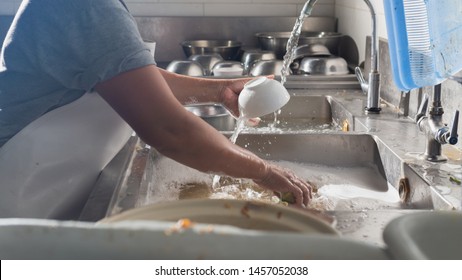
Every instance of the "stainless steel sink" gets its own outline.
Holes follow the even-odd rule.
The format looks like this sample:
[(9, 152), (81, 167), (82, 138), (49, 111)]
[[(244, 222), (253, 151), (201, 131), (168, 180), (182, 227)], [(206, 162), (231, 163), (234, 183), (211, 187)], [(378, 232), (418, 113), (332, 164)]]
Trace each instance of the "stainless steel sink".
[[(260, 128), (273, 126), (273, 130), (289, 132), (296, 131), (303, 131), (312, 130), (316, 131), (333, 130), (339, 130), (339, 126), (334, 121), (332, 115), (331, 104), (328, 96), (291, 96), (291, 98), (287, 104), (277, 113), (276, 118), (277, 122), (275, 124), (275, 114), (270, 114), (263, 117), (258, 127)], [(260, 131), (257, 128), (255, 132)]]
[(336, 167), (375, 165), (380, 173), (385, 176), (378, 149), (373, 136), (366, 134), (353, 134), (337, 132), (330, 133), (280, 134), (243, 134), (239, 136), (236, 143), (251, 151), (259, 156), (269, 160), (317, 164)]
[[(360, 195), (353, 200), (343, 199), (341, 203), (345, 211), (384, 209), (406, 210), (415, 209), (452, 209), (450, 203), (421, 175), (421, 171), (409, 165), (402, 151), (397, 150), (393, 135), (386, 132), (394, 121), (387, 121), (378, 129), (368, 129), (366, 121), (356, 132), (355, 125), (367, 117), (358, 112), (363, 112), (362, 102), (347, 102), (353, 100), (360, 100), (360, 96), (342, 91), (326, 91), (324, 95), (312, 90), (307, 96), (306, 91), (291, 90), (291, 99), (278, 116), (279, 122), (274, 129), (260, 129), (273, 122), (273, 115), (264, 116), (260, 128), (244, 130), (238, 138), (237, 143), (261, 157), (273, 161), (302, 173), (301, 176), (321, 189), (327, 185), (341, 193), (347, 190), (362, 193), (366, 192), (366, 200), (360, 202)], [(195, 191), (185, 196), (202, 197), (211, 195), (212, 175), (201, 173), (179, 164), (160, 155), (153, 149), (146, 147), (140, 142), (136, 148), (130, 148), (133, 153), (128, 163), (124, 163), (121, 171), (113, 175), (117, 180), (111, 182), (111, 186), (117, 185), (106, 214), (111, 215), (135, 207), (170, 199), (178, 199), (184, 190), (190, 188)], [(367, 195), (396, 195), (400, 198), (395, 202), (375, 203)], [(221, 131), (225, 136), (230, 136), (233, 131)], [(173, 190), (174, 196), (168, 197), (168, 189)], [(96, 212), (89, 207), (86, 214)], [(240, 191), (250, 185), (245, 182)], [(406, 122), (404, 128), (413, 125)], [(333, 209), (331, 204), (327, 210)], [(101, 181), (106, 182), (102, 176)]]
[[(328, 133), (282, 134), (244, 134), (238, 137), (237, 143), (261, 157), (292, 169), (300, 176), (317, 186), (319, 195), (328, 197), (332, 203), (338, 203), (337, 207), (331, 204), (326, 207), (330, 210), (359, 210), (396, 209), (408, 208), (410, 204), (402, 204), (399, 195), (399, 180), (401, 176), (401, 167), (392, 151), (386, 148), (378, 138), (368, 134), (345, 133), (339, 132), (332, 132)], [(431, 204), (419, 205), (423, 208), (431, 208)], [(324, 210), (322, 204), (317, 206)]]
[[(398, 181), (394, 182), (396, 172), (401, 173), (400, 167), (389, 167), (389, 159), (393, 154), (384, 149), (376, 137), (366, 134), (331, 132), (329, 133), (244, 133), (237, 138), (237, 143), (261, 157), (293, 170), (297, 174), (317, 187), (318, 191), (313, 207), (320, 210), (325, 206), (330, 210), (354, 211), (388, 209), (407, 209), (410, 204), (401, 203), (398, 191)], [(136, 172), (131, 172), (115, 195), (108, 213), (110, 215), (132, 208), (164, 201), (188, 198), (208, 198), (232, 197), (238, 193), (238, 198), (243, 198), (242, 193), (251, 193), (250, 198), (265, 197), (266, 193), (245, 180), (228, 180), (221, 184), (228, 188), (233, 188), (230, 194), (225, 189), (212, 190), (212, 175), (199, 172), (160, 155), (153, 149), (147, 149), (140, 155), (145, 161), (142, 173), (137, 165)], [(414, 204), (411, 206), (427, 209), (432, 207), (431, 202), (424, 204)], [(332, 196), (336, 192), (340, 194)]]

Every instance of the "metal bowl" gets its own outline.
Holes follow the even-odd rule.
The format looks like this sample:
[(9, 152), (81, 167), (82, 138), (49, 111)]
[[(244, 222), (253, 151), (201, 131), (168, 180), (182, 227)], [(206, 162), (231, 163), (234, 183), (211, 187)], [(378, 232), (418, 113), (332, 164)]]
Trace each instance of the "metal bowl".
[(183, 106), (190, 112), (201, 118), (216, 129), (220, 131), (233, 131), (235, 127), (235, 120), (233, 116), (229, 113), (227, 109), (220, 105), (214, 104), (191, 104), (189, 105)]
[[(278, 59), (282, 59), (286, 51), (286, 47), (289, 37), (290, 39), (291, 32), (264, 32), (260, 33), (257, 33), (256, 36), (260, 45), (263, 50), (267, 50), (274, 51)], [(341, 33), (333, 32), (301, 32), (300, 37), (298, 43), (300, 45), (306, 45), (315, 43), (324, 45), (328, 48), (330, 53), (337, 54), (337, 48), (341, 38), (343, 36)]]
[(200, 76), (204, 76), (205, 74), (204, 67), (203, 69), (202, 65), (197, 62), (188, 60), (184, 61), (185, 60), (174, 60), (169, 63), (166, 69), (168, 71), (184, 75), (199, 77)]
[(183, 41), (181, 44), (183, 50), (187, 57), (198, 54), (219, 54), (226, 60), (234, 60), (237, 58), (240, 49), (242, 45), (241, 42), (230, 40), (192, 40), (188, 41)]
[(205, 75), (211, 75), (211, 71), (214, 66), (219, 62), (223, 61), (223, 58), (218, 54), (197, 54), (195, 55), (191, 55), (188, 59), (192, 61), (195, 61), (202, 65), (205, 71)]
[(294, 56), (294, 60), (309, 56), (330, 56), (331, 54), (329, 50), (325, 45), (319, 44), (310, 44), (308, 45), (300, 45), (295, 49)]
[(241, 61), (244, 66), (244, 68), (247, 72), (249, 70), (253, 63), (259, 60), (275, 60), (276, 56), (274, 52), (266, 50), (255, 49), (253, 50), (245, 50), (241, 58)]
[(254, 63), (251, 67), (249, 71), (249, 75), (252, 76), (273, 75), (281, 75), (281, 73), (283, 65), (283, 61), (281, 60), (259, 60)]
[(299, 72), (302, 74), (317, 75), (345, 75), (349, 73), (347, 62), (343, 58), (334, 56), (327, 57), (307, 57), (303, 58), (300, 64)]
[(236, 61), (224, 61), (216, 63), (212, 70), (212, 74), (215, 76), (241, 76), (245, 74), (244, 66), (240, 62)]

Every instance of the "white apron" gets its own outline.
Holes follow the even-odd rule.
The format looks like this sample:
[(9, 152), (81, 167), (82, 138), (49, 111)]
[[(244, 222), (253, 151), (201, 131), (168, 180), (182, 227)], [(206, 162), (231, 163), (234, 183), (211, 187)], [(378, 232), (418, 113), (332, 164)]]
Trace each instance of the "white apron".
[(77, 211), (84, 205), (100, 172), (107, 164), (120, 150), (132, 134), (132, 130), (108, 104), (96, 93), (87, 93), (78, 100), (49, 112), (27, 126), (0, 148), (0, 218), (13, 217), (45, 218), (54, 219), (66, 219), (71, 216), (75, 216)]

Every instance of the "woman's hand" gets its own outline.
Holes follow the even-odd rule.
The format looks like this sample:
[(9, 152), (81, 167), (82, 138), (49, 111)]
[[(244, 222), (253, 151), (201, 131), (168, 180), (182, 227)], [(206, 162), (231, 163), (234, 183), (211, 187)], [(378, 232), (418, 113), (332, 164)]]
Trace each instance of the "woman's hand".
[(221, 104), (227, 109), (236, 117), (239, 117), (238, 99), (240, 93), (243, 89), (246, 82), (250, 80), (248, 77), (243, 79), (227, 80), (220, 93)]
[[(221, 91), (220, 96), (221, 104), (231, 112), (235, 117), (239, 117), (238, 98), (240, 93), (243, 89), (245, 84), (246, 83), (254, 78), (243, 78), (241, 79), (225, 80), (226, 82)], [(266, 77), (273, 80), (275, 75), (270, 75)]]
[(295, 199), (295, 205), (301, 207), (307, 207), (308, 203), (312, 198), (312, 186), (308, 183), (302, 180), (295, 175), (292, 171), (273, 165), (268, 164), (267, 169), (267, 175), (263, 179), (259, 180), (254, 180), (255, 183), (266, 189), (270, 190), (274, 192), (283, 193), (292, 193)]

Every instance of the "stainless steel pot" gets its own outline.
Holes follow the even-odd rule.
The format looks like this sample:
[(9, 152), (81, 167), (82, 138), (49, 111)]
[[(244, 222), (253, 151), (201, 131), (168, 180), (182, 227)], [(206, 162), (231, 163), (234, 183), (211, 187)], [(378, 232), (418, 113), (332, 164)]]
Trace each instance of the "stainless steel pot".
[(310, 44), (308, 45), (300, 45), (295, 49), (294, 56), (294, 60), (301, 59), (304, 57), (311, 56), (330, 56), (331, 54), (328, 48), (325, 46), (321, 44)]
[(300, 66), (299, 70), (300, 74), (319, 75), (345, 75), (349, 73), (348, 65), (344, 58), (333, 56), (327, 57), (306, 57), (301, 60)]
[(241, 61), (244, 66), (244, 69), (248, 72), (253, 63), (260, 60), (275, 60), (276, 56), (274, 52), (266, 50), (255, 49), (253, 50), (245, 50), (241, 58)]
[(205, 75), (205, 71), (201, 64), (197, 62), (188, 60), (185, 61), (181, 60), (175, 60), (171, 62), (170, 62), (166, 68), (167, 71), (172, 72), (179, 74), (198, 77), (199, 76), (203, 76)]
[(209, 76), (210, 75), (211, 75), (212, 68), (219, 62), (223, 61), (223, 58), (218, 54), (197, 54), (195, 55), (191, 55), (188, 59), (192, 61), (195, 61), (202, 65), (205, 71), (205, 75)]
[[(256, 36), (260, 45), (263, 50), (267, 50), (274, 51), (278, 59), (282, 59), (286, 51), (286, 47), (289, 37), (290, 39), (291, 32), (264, 32), (260, 33), (257, 33)], [(318, 44), (322, 44), (326, 46), (332, 54), (337, 54), (337, 50), (340, 40), (343, 35), (341, 33), (333, 32), (302, 32), (299, 39), (298, 43), (299, 45)]]
[(241, 62), (235, 61), (223, 61), (215, 64), (212, 70), (212, 74), (215, 76), (241, 76), (246, 74), (244, 67)]
[(251, 76), (272, 75), (281, 75), (281, 73), (283, 65), (283, 61), (281, 60), (259, 60), (254, 63), (251, 67), (249, 71), (249, 75)]
[(235, 128), (235, 120), (233, 116), (229, 113), (227, 109), (220, 105), (216, 104), (192, 104), (184, 106), (186, 109), (202, 119), (219, 131), (233, 131)]
[(191, 40), (189, 41), (183, 41), (181, 44), (182, 48), (187, 57), (197, 54), (212, 54), (214, 53), (219, 54), (226, 60), (235, 60), (237, 57), (241, 48), (241, 42), (230, 40)]

